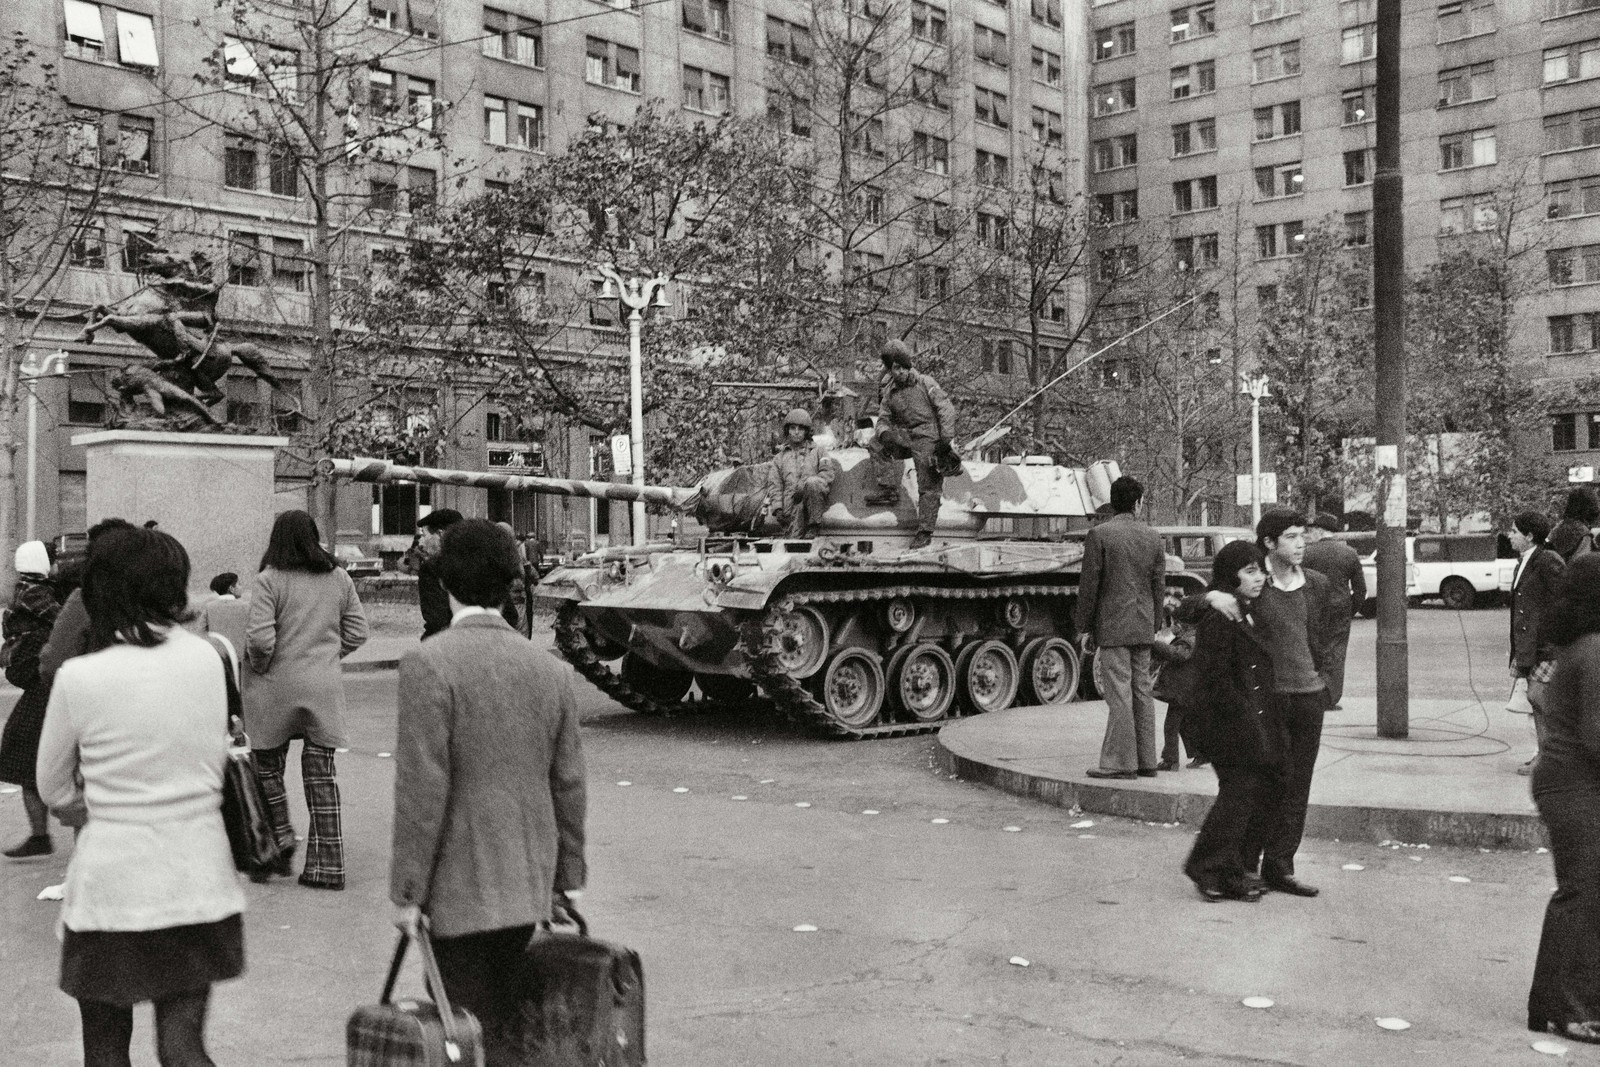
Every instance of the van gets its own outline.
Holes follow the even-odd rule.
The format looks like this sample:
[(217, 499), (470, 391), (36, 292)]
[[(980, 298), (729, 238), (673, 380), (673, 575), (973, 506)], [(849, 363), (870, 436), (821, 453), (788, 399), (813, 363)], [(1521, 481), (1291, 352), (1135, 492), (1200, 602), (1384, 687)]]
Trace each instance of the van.
[[(1509, 589), (1515, 561), (1503, 557), (1504, 547), (1494, 533), (1458, 534), (1423, 533), (1407, 535), (1407, 598), (1413, 603), (1436, 598), (1453, 610), (1465, 610), (1496, 600)], [(1363, 609), (1363, 615), (1375, 615), (1376, 570), (1375, 559), (1376, 533), (1341, 533), (1335, 536), (1351, 544), (1362, 558), (1370, 595)]]

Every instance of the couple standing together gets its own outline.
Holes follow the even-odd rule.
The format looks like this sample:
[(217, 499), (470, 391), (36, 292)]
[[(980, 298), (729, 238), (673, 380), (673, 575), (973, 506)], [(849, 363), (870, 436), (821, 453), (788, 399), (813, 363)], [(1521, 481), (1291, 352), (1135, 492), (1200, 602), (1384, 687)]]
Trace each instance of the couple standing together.
[[(1302, 837), (1324, 715), (1332, 704), (1328, 648), (1349, 610), (1349, 597), (1334, 590), (1325, 575), (1302, 567), (1305, 551), (1305, 518), (1281, 507), (1267, 512), (1256, 525), (1257, 542), (1236, 541), (1222, 547), (1214, 561), (1211, 589), (1182, 601), (1175, 621), (1197, 625), (1193, 651), (1168, 688), (1203, 756), (1210, 760), (1218, 775), (1218, 794), (1183, 869), (1207, 900), (1259, 900), (1263, 888), (1310, 898), (1319, 891), (1295, 878), (1294, 858)], [(1149, 655), (1164, 596), (1164, 553), (1158, 535), (1134, 516), (1143, 486), (1126, 476), (1112, 485), (1113, 517), (1087, 535), (1076, 623), (1080, 631), (1094, 636), (1109, 713), (1100, 766), (1087, 772), (1092, 778), (1129, 778), (1156, 775), (1157, 747)]]

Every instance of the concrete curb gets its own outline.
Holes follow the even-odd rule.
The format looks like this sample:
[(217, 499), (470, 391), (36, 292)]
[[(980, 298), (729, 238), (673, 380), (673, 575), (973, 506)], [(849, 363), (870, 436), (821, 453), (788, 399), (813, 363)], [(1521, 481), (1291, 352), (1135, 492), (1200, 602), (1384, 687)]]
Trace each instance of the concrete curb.
[[(1313, 837), (1354, 841), (1423, 843), (1464, 847), (1532, 849), (1549, 845), (1544, 825), (1537, 815), (1313, 804), (1308, 809), (1306, 834)], [(1133, 782), (1124, 787), (1096, 783), (1088, 784), (1053, 776), (1023, 772), (951, 751), (941, 733), (935, 753), (945, 772), (1030, 799), (1065, 808), (1152, 822), (1177, 823), (1198, 827), (1214, 799), (1204, 794), (1139, 789)]]

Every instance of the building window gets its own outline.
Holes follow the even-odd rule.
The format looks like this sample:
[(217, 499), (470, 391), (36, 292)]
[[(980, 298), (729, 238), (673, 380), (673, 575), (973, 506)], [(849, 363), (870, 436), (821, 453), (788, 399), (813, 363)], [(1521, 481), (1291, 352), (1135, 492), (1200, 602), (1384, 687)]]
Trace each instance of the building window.
[(105, 58), (105, 36), (100, 5), (79, 0), (64, 0), (66, 33), (65, 54), (77, 58), (98, 62)]
[(1577, 430), (1579, 415), (1572, 413), (1563, 413), (1552, 416), (1551, 425), (1551, 443), (1552, 451), (1574, 451), (1578, 449), (1578, 437)]
[(104, 269), (106, 265), (106, 241), (104, 224), (97, 222), (89, 222), (78, 227), (69, 238), (68, 261), (71, 266), (92, 269)]
[(587, 37), (585, 78), (588, 83), (638, 94), (641, 90), (640, 55), (639, 50), (594, 37)]
[(299, 57), (296, 51), (225, 35), (223, 51), (224, 87), (230, 91), (291, 101), (298, 100), (298, 81)]
[(877, 159), (886, 158), (885, 123), (881, 117), (867, 117), (853, 114), (851, 119), (850, 140), (851, 151)]
[(1061, 0), (1031, 0), (1031, 11), (1033, 20), (1037, 23), (1060, 29), (1063, 25), (1063, 12)]
[(849, 281), (862, 283), (869, 290), (879, 293), (887, 293), (890, 289), (888, 272), (886, 270), (886, 258), (883, 254), (861, 251), (853, 251), (849, 253), (847, 276)]
[(1299, 101), (1290, 101), (1280, 104), (1254, 108), (1254, 140), (1261, 141), (1295, 135), (1301, 133), (1301, 106)]
[(1438, 106), (1443, 107), (1491, 98), (1496, 95), (1495, 66), (1493, 61), (1441, 71), (1438, 76), (1439, 92)]
[(1546, 151), (1556, 151), (1600, 145), (1600, 108), (1592, 108), (1587, 110), (1546, 116), (1543, 121)]
[(1377, 46), (1376, 23), (1367, 23), (1363, 25), (1343, 28), (1341, 42), (1341, 63), (1354, 63), (1372, 59), (1376, 56)]
[(778, 130), (792, 136), (807, 139), (811, 137), (810, 101), (792, 94), (768, 90), (767, 116), (770, 123)]
[(683, 105), (688, 109), (718, 116), (727, 114), (731, 104), (731, 85), (728, 76), (685, 65), (682, 70)]
[(1438, 33), (1437, 40), (1441, 43), (1493, 32), (1495, 28), (1495, 0), (1449, 0), (1438, 6)]
[(120, 114), (116, 116), (115, 151), (119, 168), (128, 173), (149, 175), (155, 172), (153, 154), (154, 130), (154, 119), (146, 117), (128, 114)]
[(1375, 86), (1365, 86), (1343, 92), (1341, 97), (1342, 107), (1342, 125), (1353, 125), (1375, 121)]
[(1545, 50), (1543, 54), (1543, 80), (1546, 85), (1551, 84), (1600, 77), (1600, 39), (1590, 40)]
[(1296, 40), (1256, 49), (1252, 52), (1252, 83), (1258, 83), (1301, 74), (1300, 56), (1300, 42)]
[(917, 265), (916, 273), (917, 299), (925, 301), (942, 301), (948, 299), (951, 291), (951, 273), (949, 267), (921, 265)]
[(257, 190), (257, 176), (259, 153), (257, 142), (247, 137), (229, 134), (224, 137), (224, 185), (229, 188), (244, 190)]
[(975, 113), (976, 121), (1008, 129), (1010, 125), (1010, 111), (1007, 95), (977, 85), (974, 89)]
[(945, 10), (921, 0), (913, 0), (911, 7), (912, 32), (914, 37), (927, 43), (938, 45), (946, 45), (948, 38), (947, 14)]
[(1031, 112), (1031, 120), (1032, 136), (1034, 141), (1047, 147), (1062, 147), (1064, 143), (1064, 127), (1062, 117), (1058, 112), (1035, 106)]
[(1033, 80), (1049, 86), (1058, 88), (1062, 86), (1062, 57), (1058, 54), (1040, 47), (1032, 47), (1031, 69)]
[(1296, 161), (1292, 163), (1254, 168), (1254, 175), (1258, 200), (1273, 199), (1299, 195), (1303, 193), (1304, 178), (1300, 162)]
[(1600, 175), (1547, 183), (1545, 189), (1547, 200), (1547, 218), (1560, 218), (1586, 214), (1600, 213)]
[(974, 53), (979, 60), (1001, 67), (1009, 66), (1010, 55), (1006, 34), (989, 28), (980, 24), (975, 24), (973, 41)]
[(1498, 209), (1491, 194), (1485, 193), (1474, 196), (1464, 196), (1441, 199), (1440, 204), (1440, 234), (1444, 236), (1494, 230), (1498, 224)]
[(949, 141), (945, 138), (929, 133), (917, 131), (913, 133), (913, 155), (915, 166), (920, 170), (939, 175), (949, 175)]
[(485, 7), (483, 11), (483, 37), (480, 41), (483, 56), (505, 60), (534, 68), (541, 68), (545, 65), (541, 21), (516, 14)]
[(372, 211), (391, 212), (398, 210), (399, 194), (400, 188), (397, 175), (390, 170), (380, 175), (369, 179), (368, 205)]
[(981, 185), (1000, 188), (1009, 184), (1009, 161), (1007, 156), (979, 149), (975, 151), (974, 179)]
[(1350, 246), (1365, 246), (1370, 244), (1370, 212), (1366, 211), (1344, 213), (1345, 245)]
[(940, 238), (948, 238), (953, 234), (949, 206), (942, 201), (918, 197), (913, 220), (914, 226), (919, 233)]
[(1252, 23), (1264, 22), (1300, 13), (1301, 9), (1301, 0), (1252, 0), (1251, 19)]
[(1130, 78), (1094, 87), (1095, 115), (1100, 116), (1115, 114), (1133, 110), (1136, 106), (1136, 94), (1135, 79)]
[(1137, 134), (1128, 134), (1094, 142), (1093, 149), (1094, 168), (1097, 173), (1136, 165), (1138, 161), (1137, 156)]
[(917, 66), (912, 69), (912, 79), (911, 88), (913, 99), (927, 106), (941, 110), (948, 111), (950, 107), (950, 98), (947, 77), (944, 72), (923, 67)]
[(65, 132), (67, 160), (72, 166), (89, 169), (97, 169), (102, 163), (101, 115), (97, 112), (77, 109), (69, 117)]
[(1104, 60), (1132, 54), (1136, 51), (1135, 23), (1129, 22), (1097, 30), (1095, 34), (1095, 49), (1093, 55), (1094, 60)]
[(157, 249), (153, 226), (148, 223), (125, 221), (121, 224), (122, 239), (121, 268), (124, 272), (137, 274), (143, 271), (146, 257)]
[(256, 234), (236, 231), (229, 235), (228, 264), (227, 280), (230, 285), (246, 287), (259, 287), (263, 281), (260, 263), (260, 237)]
[(407, 166), (406, 171), (406, 208), (411, 214), (424, 215), (432, 211), (437, 204), (437, 172), (430, 168)]
[(1217, 267), (1220, 257), (1220, 248), (1219, 235), (1214, 233), (1179, 238), (1174, 240), (1174, 253), (1175, 263), (1179, 270), (1198, 270)]
[(1171, 11), (1171, 44), (1210, 35), (1216, 33), (1215, 20), (1216, 3), (1203, 3), (1175, 9)]
[(1600, 0), (1544, 0), (1545, 18), (1556, 18), (1575, 13), (1586, 11), (1600, 10)]
[(1551, 354), (1569, 354), (1600, 349), (1600, 312), (1592, 312), (1551, 316), (1548, 320)]
[(108, 60), (107, 48), (106, 16), (110, 16), (115, 25), (116, 59), (120, 65), (144, 71), (152, 71), (159, 67), (154, 22), (150, 16), (81, 0), (64, 0), (65, 27), (66, 31), (65, 52), (69, 56), (98, 62)]
[(1216, 176), (1205, 176), (1173, 183), (1174, 213), (1185, 213), (1218, 207), (1218, 181)]
[(768, 16), (766, 22), (767, 55), (779, 61), (804, 67), (812, 64), (814, 52), (810, 32), (807, 27)]
[(1256, 248), (1258, 259), (1268, 259), (1301, 254), (1304, 249), (1304, 231), (1302, 221), (1297, 220), (1288, 222), (1260, 226), (1256, 226)]
[(1099, 220), (1106, 223), (1118, 223), (1138, 220), (1138, 193), (1136, 189), (1113, 193), (1096, 195), (1096, 203)]
[(730, 0), (682, 0), (682, 25), (692, 31), (725, 41), (731, 39)]
[(1347, 151), (1343, 154), (1344, 170), (1344, 183), (1346, 187), (1365, 185), (1372, 182), (1375, 165), (1375, 150), (1370, 148)]
[(1546, 253), (1550, 284), (1554, 286), (1567, 286), (1600, 283), (1600, 243), (1586, 246), (1552, 249)]
[(1216, 87), (1215, 74), (1215, 61), (1208, 60), (1198, 63), (1172, 68), (1170, 74), (1170, 98), (1176, 100), (1215, 92)]
[(1440, 169), (1445, 171), (1494, 164), (1496, 160), (1496, 136), (1493, 128), (1447, 134), (1439, 138), (1440, 154)]
[(1215, 120), (1208, 118), (1172, 126), (1173, 155), (1177, 157), (1216, 150), (1217, 145)]

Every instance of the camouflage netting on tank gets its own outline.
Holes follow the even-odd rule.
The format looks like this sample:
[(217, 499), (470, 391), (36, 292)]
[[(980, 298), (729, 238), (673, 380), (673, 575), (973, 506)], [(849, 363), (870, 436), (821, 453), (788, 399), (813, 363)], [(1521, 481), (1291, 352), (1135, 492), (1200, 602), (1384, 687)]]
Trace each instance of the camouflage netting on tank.
[(761, 524), (767, 499), (770, 464), (765, 463), (737, 467), (708, 475), (702, 482), (695, 510), (695, 519), (715, 533), (750, 532)]

